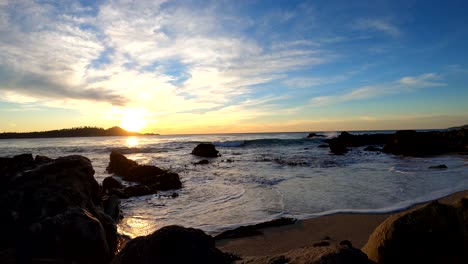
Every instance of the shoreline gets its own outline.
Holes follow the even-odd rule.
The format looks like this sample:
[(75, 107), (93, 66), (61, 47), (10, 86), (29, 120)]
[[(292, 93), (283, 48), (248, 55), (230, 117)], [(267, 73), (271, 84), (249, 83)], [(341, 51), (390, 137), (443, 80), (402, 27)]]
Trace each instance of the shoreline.
[(300, 220), (293, 224), (284, 226), (272, 227), (261, 229), (263, 234), (247, 237), (228, 239), (224, 239), (216, 241), (216, 247), (226, 252), (235, 252), (243, 257), (254, 256), (263, 256), (279, 254), (295, 249), (306, 247), (311, 247), (315, 244), (324, 241), (328, 242), (332, 245), (337, 245), (344, 240), (349, 240), (355, 248), (362, 248), (367, 242), (369, 237), (376, 228), (391, 215), (414, 210), (436, 200), (445, 204), (454, 204), (462, 198), (468, 195), (468, 190), (463, 190), (432, 200), (416, 204), (408, 208), (398, 211), (390, 213), (338, 213), (326, 215)]

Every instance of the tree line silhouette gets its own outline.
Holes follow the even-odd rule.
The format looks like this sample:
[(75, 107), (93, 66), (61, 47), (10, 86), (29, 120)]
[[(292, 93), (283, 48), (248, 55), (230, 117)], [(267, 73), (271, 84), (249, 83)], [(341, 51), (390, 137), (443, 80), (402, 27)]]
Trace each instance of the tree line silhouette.
[(30, 138), (43, 138), (66, 137), (88, 137), (111, 136), (137, 136), (143, 134), (136, 132), (130, 132), (123, 129), (117, 126), (106, 129), (98, 127), (86, 126), (81, 127), (77, 127), (57, 130), (44, 131), (32, 132), (6, 132), (0, 133), (0, 139), (7, 139)]

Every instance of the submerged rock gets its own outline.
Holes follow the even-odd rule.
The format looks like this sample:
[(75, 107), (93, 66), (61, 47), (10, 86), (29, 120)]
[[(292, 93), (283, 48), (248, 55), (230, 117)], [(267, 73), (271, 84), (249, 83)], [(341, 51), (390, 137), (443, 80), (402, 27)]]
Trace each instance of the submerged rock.
[(441, 165), (430, 166), (429, 169), (447, 169), (448, 167), (444, 164), (439, 164)]
[(313, 138), (322, 137), (322, 138), (326, 136), (319, 134), (315, 133), (311, 132), (313, 133), (309, 133), (307, 137), (308, 138)]
[(198, 144), (193, 150), (191, 154), (198, 156), (205, 157), (216, 157), (220, 156), (219, 151), (217, 151), (214, 145), (210, 143), (200, 143), (202, 144)]
[(123, 186), (119, 186), (115, 179), (106, 178), (107, 182), (103, 182), (103, 189), (107, 192), (117, 194), (115, 190), (120, 190), (128, 196), (138, 196), (152, 194), (162, 190), (179, 189), (183, 187), (178, 174), (164, 170), (158, 167), (150, 165), (140, 165), (136, 162), (127, 158), (118, 152), (112, 151), (110, 155), (110, 162), (107, 168), (108, 172), (116, 174), (123, 177), (124, 180), (134, 182), (140, 183), (140, 185), (127, 187), (123, 189)]
[(258, 235), (264, 234), (259, 230), (264, 228), (281, 226), (293, 224), (298, 220), (294, 219), (295, 218), (282, 217), (277, 219), (257, 224), (245, 226), (241, 226), (234, 229), (225, 231), (215, 236), (216, 240), (224, 239), (228, 239), (253, 236)]
[(104, 213), (101, 203), (101, 195), (100, 188), (94, 177), (94, 172), (90, 160), (81, 156), (72, 156), (62, 157), (54, 160), (43, 158), (38, 159), (39, 165), (35, 165), (31, 155), (25, 155), (18, 159), (19, 163), (14, 166), (1, 167), (0, 173), (16, 171), (14, 176), (3, 182), (4, 191), (0, 195), (0, 230), (2, 237), (0, 244), (0, 252), (13, 252), (17, 262), (25, 263), (46, 261), (52, 263), (108, 263), (116, 250), (116, 227), (111, 217)]
[(380, 264), (393, 263), (438, 263), (442, 264), (459, 263), (468, 263), (467, 255), (468, 251), (467, 229), (468, 225), (466, 214), (462, 209), (449, 205), (441, 204), (437, 202), (433, 202), (421, 208), (391, 216), (374, 230), (363, 250), (370, 258)]
[(186, 228), (179, 226), (166, 226), (156, 231), (150, 235), (136, 238), (128, 242), (112, 262), (114, 264), (124, 264), (128, 263), (143, 264), (150, 264), (154, 263), (163, 264), (173, 264), (198, 263), (215, 264), (232, 263), (233, 259), (231, 255), (223, 253), (215, 247), (215, 241), (211, 236), (207, 235), (201, 230), (192, 228)]

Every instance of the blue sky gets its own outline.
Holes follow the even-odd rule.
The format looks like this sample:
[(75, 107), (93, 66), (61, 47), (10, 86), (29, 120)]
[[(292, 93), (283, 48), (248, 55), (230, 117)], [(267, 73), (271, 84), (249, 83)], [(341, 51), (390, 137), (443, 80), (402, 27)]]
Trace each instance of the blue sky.
[(52, 1), (0, 0), (0, 131), (31, 131), (90, 125), (104, 127), (118, 125), (148, 132), (171, 133), (350, 130), (424, 128), (442, 128), (468, 123), (468, 56), (466, 50), (468, 46), (468, 3), (464, 1), (126, 1)]

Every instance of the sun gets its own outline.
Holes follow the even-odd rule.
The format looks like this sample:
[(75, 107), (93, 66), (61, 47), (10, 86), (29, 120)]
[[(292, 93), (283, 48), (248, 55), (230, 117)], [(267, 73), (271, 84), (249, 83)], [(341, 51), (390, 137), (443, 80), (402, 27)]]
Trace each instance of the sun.
[(139, 132), (144, 128), (146, 127), (147, 123), (146, 117), (146, 112), (144, 109), (138, 108), (136, 109), (128, 109), (124, 110), (122, 117), (121, 124), (120, 122), (120, 127), (128, 131), (135, 132)]

